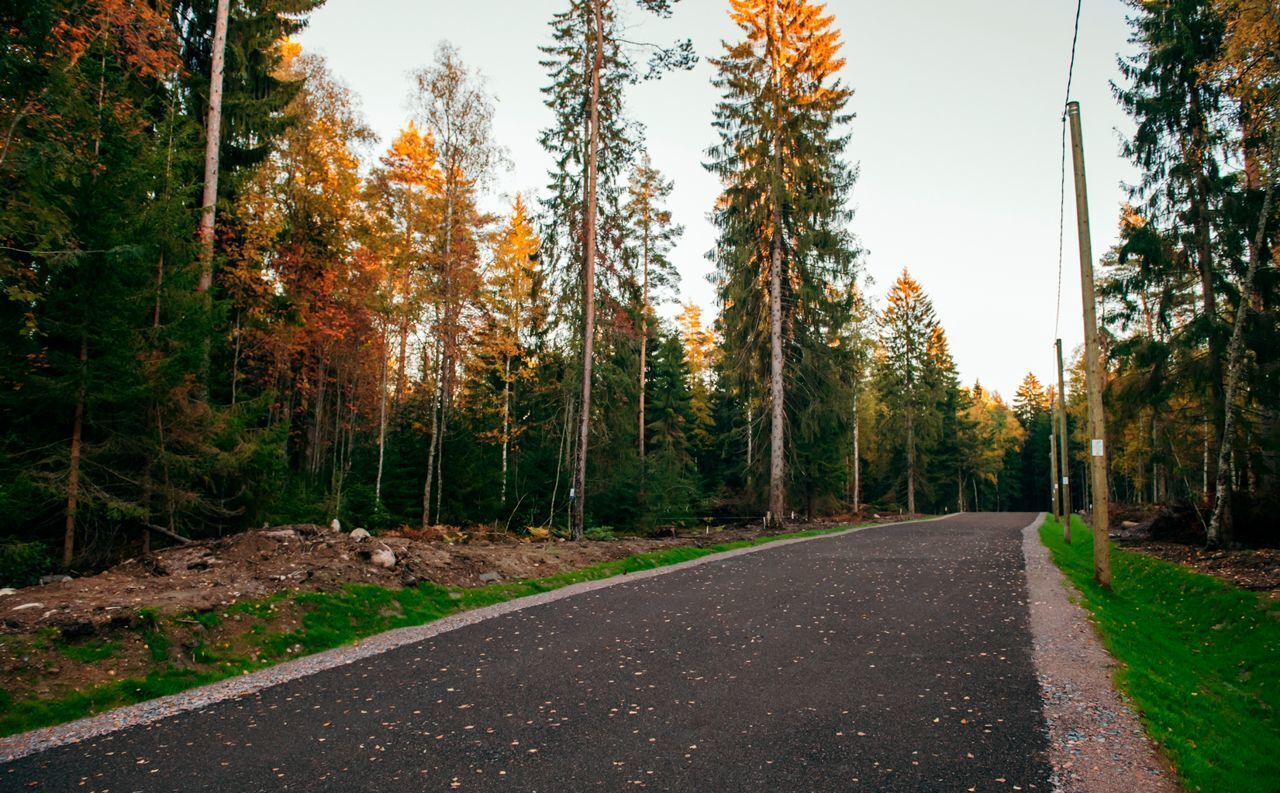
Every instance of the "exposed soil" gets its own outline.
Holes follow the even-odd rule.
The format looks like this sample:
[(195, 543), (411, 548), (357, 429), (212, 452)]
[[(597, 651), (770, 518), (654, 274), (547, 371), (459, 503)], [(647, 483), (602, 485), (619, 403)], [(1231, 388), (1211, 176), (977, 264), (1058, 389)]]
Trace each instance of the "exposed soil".
[(1192, 568), (1196, 571), (1223, 579), (1243, 589), (1268, 592), (1280, 592), (1280, 548), (1241, 548), (1206, 550), (1204, 546), (1204, 532), (1194, 506), (1185, 501), (1168, 507), (1121, 505), (1112, 510), (1110, 536), (1121, 547)]
[[(304, 524), (277, 527), (163, 549), (149, 556), (127, 561), (94, 576), (27, 588), (0, 597), (0, 688), (14, 702), (31, 696), (56, 697), (125, 678), (143, 677), (165, 664), (204, 673), (217, 668), (219, 658), (258, 658), (252, 632), (265, 628), (284, 634), (301, 625), (302, 609), (289, 598), (274, 601), (264, 613), (227, 608), (238, 603), (260, 601), (280, 592), (335, 591), (352, 582), (400, 588), (428, 581), (444, 586), (463, 587), (549, 576), (640, 553), (678, 546), (710, 545), (757, 538), (770, 534), (757, 525), (682, 530), (677, 536), (620, 538), (608, 541), (532, 541), (512, 535), (481, 538), (458, 531), (435, 530), (428, 536), (411, 529), (362, 539), (321, 526)], [(847, 518), (787, 527), (792, 531), (849, 523)], [(376, 563), (383, 551), (394, 553), (395, 563), (387, 568)], [(889, 522), (904, 517), (885, 514), (862, 522)], [(156, 645), (157, 628), (164, 643)]]
[(1217, 550), (1209, 551), (1201, 547), (1169, 542), (1149, 541), (1130, 541), (1118, 540), (1118, 544), (1130, 550), (1135, 550), (1163, 560), (1185, 565), (1199, 572), (1224, 579), (1243, 589), (1265, 592), (1280, 592), (1280, 549)]

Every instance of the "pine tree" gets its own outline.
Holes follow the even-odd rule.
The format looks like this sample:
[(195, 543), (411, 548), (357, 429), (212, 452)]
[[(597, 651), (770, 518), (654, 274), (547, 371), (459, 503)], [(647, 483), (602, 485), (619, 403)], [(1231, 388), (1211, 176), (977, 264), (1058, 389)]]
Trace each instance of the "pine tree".
[(631, 173), (624, 210), (634, 241), (638, 248), (641, 288), (639, 332), (640, 350), (639, 372), (638, 443), (639, 455), (642, 465), (645, 457), (645, 410), (647, 353), (653, 320), (652, 307), (656, 301), (653, 297), (673, 288), (678, 284), (679, 274), (667, 255), (683, 232), (683, 227), (673, 223), (671, 212), (664, 206), (673, 188), (673, 182), (664, 179), (645, 152)]
[[(1146, 220), (1161, 228), (1177, 229), (1177, 243), (1185, 263), (1196, 274), (1199, 317), (1176, 342), (1203, 351), (1203, 368), (1194, 374), (1207, 393), (1207, 419), (1213, 431), (1208, 455), (1216, 460), (1226, 416), (1225, 379), (1227, 332), (1219, 312), (1224, 291), (1230, 287), (1230, 271), (1220, 263), (1214, 240), (1222, 230), (1217, 209), (1227, 188), (1219, 153), (1225, 141), (1225, 130), (1216, 122), (1225, 107), (1222, 85), (1205, 77), (1221, 55), (1225, 25), (1210, 0), (1170, 0), (1156, 4), (1137, 4), (1130, 20), (1133, 42), (1140, 47), (1138, 54), (1119, 63), (1128, 85), (1114, 88), (1118, 99), (1138, 128), (1124, 149), (1142, 172), (1142, 181), (1132, 192), (1142, 201)], [(1213, 495), (1229, 506), (1231, 496), (1229, 479), (1226, 490)]]
[(905, 480), (907, 512), (916, 513), (916, 489), (922, 478), (922, 452), (935, 442), (939, 429), (939, 414), (937, 410), (942, 381), (937, 370), (940, 363), (947, 360), (939, 354), (940, 327), (931, 301), (905, 268), (890, 290), (885, 308), (880, 317), (880, 345), (876, 354), (876, 380), (881, 402), (888, 409), (880, 432), (900, 438), (905, 461), (903, 476)]
[(1049, 397), (1047, 392), (1033, 372), (1028, 372), (1016, 390), (1014, 401), (1014, 411), (1020, 422), (1027, 428), (1031, 427), (1040, 416), (1048, 411)]
[(598, 276), (610, 271), (606, 257), (608, 229), (621, 227), (620, 202), (623, 174), (636, 146), (623, 112), (624, 88), (635, 80), (631, 64), (619, 41), (615, 5), (604, 0), (571, 0), (569, 8), (552, 18), (553, 44), (542, 48), (552, 83), (545, 88), (546, 102), (556, 116), (555, 124), (541, 134), (540, 141), (555, 160), (544, 208), (543, 235), (550, 271), (561, 293), (562, 312), (568, 309), (566, 326), (581, 328), (581, 393), (571, 489), (571, 522), (574, 539), (581, 538), (583, 530), (587, 456), (591, 410), (592, 365), (595, 336), (595, 301)]
[[(807, 332), (827, 309), (831, 294), (845, 295), (854, 270), (854, 249), (844, 230), (849, 214), (844, 205), (855, 175), (842, 158), (848, 137), (840, 131), (852, 117), (844, 110), (852, 92), (836, 76), (844, 64), (838, 30), (822, 5), (804, 0), (731, 0), (730, 16), (743, 33), (742, 41), (726, 45), (724, 57), (712, 60), (718, 71), (714, 83), (723, 93), (714, 115), (720, 143), (711, 149), (709, 168), (719, 176), (725, 189), (713, 215), (721, 233), (714, 254), (718, 271), (724, 341), (746, 393), (768, 393), (770, 413), (769, 515), (776, 524), (785, 518), (788, 371), (826, 335), (826, 331)], [(764, 380), (768, 387), (749, 386)]]
[[(568, 9), (552, 17), (552, 44), (540, 48), (552, 83), (543, 89), (555, 117), (553, 126), (543, 131), (539, 140), (555, 161), (544, 209), (543, 237), (550, 275), (560, 292), (561, 320), (566, 329), (581, 327), (581, 384), (570, 512), (573, 538), (582, 538), (585, 516), (588, 449), (593, 409), (591, 400), (596, 329), (597, 290), (616, 319), (621, 319), (620, 308), (630, 302), (621, 298), (622, 287), (631, 281), (624, 255), (625, 221), (621, 206), (624, 175), (641, 142), (643, 129), (627, 121), (624, 111), (624, 89), (637, 78), (624, 46), (617, 0), (570, 0)], [(674, 48), (653, 47), (648, 78), (673, 68), (691, 68), (695, 60), (688, 41)], [(640, 7), (659, 16), (670, 16), (675, 0), (636, 0)]]

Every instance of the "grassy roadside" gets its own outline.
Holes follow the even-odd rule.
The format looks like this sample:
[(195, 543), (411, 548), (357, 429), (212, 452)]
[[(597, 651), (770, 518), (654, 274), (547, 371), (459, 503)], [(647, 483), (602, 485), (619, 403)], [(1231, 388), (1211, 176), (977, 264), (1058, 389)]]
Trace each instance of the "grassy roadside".
[(1236, 793), (1275, 793), (1280, 779), (1280, 603), (1264, 595), (1241, 590), (1222, 581), (1146, 555), (1112, 548), (1114, 587), (1110, 593), (1097, 586), (1092, 579), (1092, 533), (1077, 517), (1073, 522), (1071, 546), (1063, 543), (1061, 525), (1050, 517), (1041, 528), (1041, 538), (1061, 570), (1080, 592), (1083, 605), (1089, 610), (1109, 652), (1120, 664), (1115, 678), (1136, 705), (1148, 731), (1170, 758), (1184, 785), (1191, 791), (1232, 791)]
[[(13, 702), (0, 687), (0, 737), (69, 721), (114, 708), (163, 696), (353, 642), (390, 629), (424, 624), (461, 611), (478, 608), (579, 583), (671, 565), (716, 553), (788, 539), (819, 536), (849, 529), (841, 526), (700, 547), (679, 547), (644, 553), (548, 577), (472, 588), (445, 587), (427, 582), (406, 590), (354, 584), (332, 593), (304, 592), (284, 593), (258, 601), (246, 601), (212, 612), (163, 617), (141, 609), (141, 623), (127, 638), (143, 642), (151, 662), (144, 677), (131, 677), (56, 697), (32, 697)], [(58, 645), (63, 654), (72, 659), (106, 663), (121, 642), (98, 640), (88, 645)], [(58, 643), (53, 634), (35, 638), (35, 642)], [(192, 632), (221, 639), (191, 640)], [(181, 649), (175, 648), (180, 634), (185, 640)]]

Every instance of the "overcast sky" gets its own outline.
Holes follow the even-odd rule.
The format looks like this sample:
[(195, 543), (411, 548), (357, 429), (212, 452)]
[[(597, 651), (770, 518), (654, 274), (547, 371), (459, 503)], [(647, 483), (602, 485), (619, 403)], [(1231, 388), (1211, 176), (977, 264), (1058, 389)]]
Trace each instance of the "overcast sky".
[[(861, 169), (852, 199), (856, 212), (851, 228), (865, 247), (864, 270), (876, 281), (870, 292), (878, 300), (904, 266), (924, 285), (946, 330), (964, 383), (977, 380), (1009, 397), (1029, 369), (1046, 382), (1052, 378), (1059, 226), (1060, 120), (1075, 9), (1074, 0), (832, 0), (827, 4), (844, 36), (845, 82), (855, 90), (849, 159)], [(537, 132), (552, 122), (540, 91), (546, 82), (537, 47), (549, 39), (548, 21), (568, 0), (327, 0), (300, 38), (305, 50), (325, 55), (334, 73), (357, 93), (368, 121), (385, 145), (405, 123), (411, 71), (430, 62), (438, 41), (449, 40), (486, 78), (497, 105), (494, 134), (511, 155), (511, 170), (499, 175), (488, 205), (495, 208), (517, 191), (534, 194), (545, 185), (549, 160), (537, 143)], [(629, 95), (630, 114), (647, 126), (647, 143), (656, 166), (676, 182), (671, 208), (687, 232), (673, 255), (683, 276), (681, 298), (715, 311), (706, 254), (716, 234), (706, 217), (720, 186), (703, 167), (707, 147), (716, 142), (710, 115), (717, 98), (706, 57), (720, 54), (722, 40), (737, 38), (724, 0), (682, 0), (671, 20), (653, 20), (622, 0), (631, 28), (629, 38), (663, 42), (689, 37), (704, 60), (695, 70), (637, 86)], [(1118, 54), (1129, 53), (1124, 4), (1118, 0), (1084, 0), (1072, 98), (1081, 102), (1096, 254), (1113, 245), (1123, 182), (1135, 178), (1120, 154), (1120, 140), (1133, 128), (1110, 94)], [(1082, 341), (1074, 207), (1069, 173), (1060, 334), (1069, 352)]]

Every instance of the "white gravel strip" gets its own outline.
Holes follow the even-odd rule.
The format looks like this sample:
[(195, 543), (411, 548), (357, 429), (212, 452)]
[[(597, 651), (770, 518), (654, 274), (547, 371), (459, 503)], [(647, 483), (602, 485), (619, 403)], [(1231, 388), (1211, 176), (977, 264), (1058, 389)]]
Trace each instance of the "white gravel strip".
[(1063, 793), (1175, 793), (1183, 790), (1147, 735), (1131, 707), (1116, 691), (1111, 680), (1116, 663), (1106, 652), (1086, 610), (1075, 602), (1079, 593), (1067, 583), (1038, 534), (1046, 516), (1042, 515), (1023, 531), (1023, 547), (1028, 583), (1033, 654), (1049, 736), (1049, 753), (1054, 772), (1054, 789)]
[(348, 664), (498, 616), (612, 586), (675, 572), (696, 566), (797, 543), (833, 538), (868, 529), (940, 520), (950, 516), (922, 520), (861, 526), (818, 536), (781, 540), (704, 556), (693, 560), (648, 570), (570, 585), (558, 589), (451, 615), (423, 625), (395, 629), (346, 645), (196, 688), (134, 705), (122, 707), (76, 721), (0, 738), (0, 764), (53, 748), (81, 741), (139, 725), (149, 724), (184, 712), (201, 709), (223, 701), (241, 697), (312, 674)]

